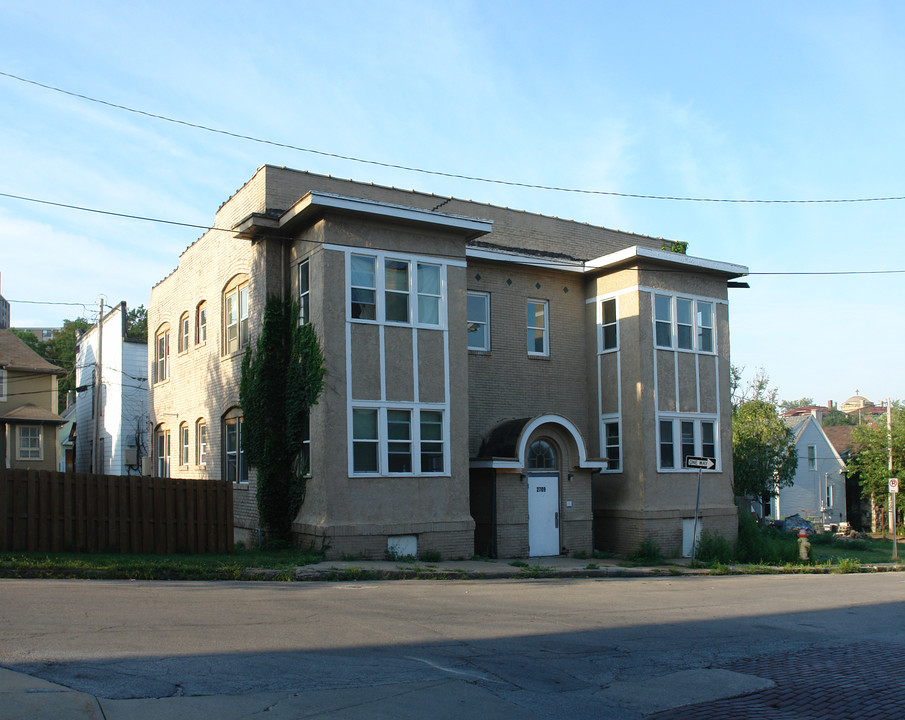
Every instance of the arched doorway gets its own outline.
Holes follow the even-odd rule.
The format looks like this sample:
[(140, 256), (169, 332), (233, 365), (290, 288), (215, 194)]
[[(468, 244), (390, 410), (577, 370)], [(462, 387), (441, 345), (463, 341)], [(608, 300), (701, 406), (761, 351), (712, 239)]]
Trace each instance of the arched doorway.
[(528, 491), (528, 534), (529, 556), (551, 556), (560, 554), (560, 522), (559, 491), (560, 477), (559, 470), (560, 454), (556, 445), (551, 439), (541, 437), (531, 441), (526, 450), (526, 463)]

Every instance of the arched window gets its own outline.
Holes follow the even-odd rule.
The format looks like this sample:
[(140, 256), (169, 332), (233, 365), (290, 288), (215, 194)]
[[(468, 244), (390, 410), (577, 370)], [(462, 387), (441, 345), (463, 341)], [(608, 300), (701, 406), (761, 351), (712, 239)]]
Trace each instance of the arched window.
[(206, 342), (207, 336), (207, 309), (205, 301), (201, 301), (196, 308), (196, 325), (195, 340), (196, 344), (201, 344)]
[(190, 322), (189, 313), (186, 312), (181, 315), (179, 322), (178, 349), (179, 353), (185, 352), (189, 349), (190, 343)]
[(238, 351), (249, 343), (249, 284), (247, 275), (235, 275), (225, 287), (223, 293), (223, 307), (222, 311), (223, 323), (223, 353), (228, 355)]
[(224, 480), (235, 483), (247, 483), (249, 478), (242, 448), (242, 428), (243, 420), (240, 408), (233, 408), (224, 415), (222, 425), (222, 437)]
[(157, 477), (169, 477), (170, 473), (170, 431), (162, 424), (155, 429), (156, 451), (155, 455), (157, 468)]
[(203, 466), (207, 464), (207, 425), (204, 418), (199, 418), (196, 422), (196, 464)]
[(180, 466), (188, 466), (189, 462), (189, 428), (188, 423), (182, 422), (179, 427), (179, 462)]
[(161, 382), (165, 380), (169, 377), (169, 344), (170, 332), (168, 323), (165, 323), (160, 326), (155, 335), (155, 362), (153, 366), (154, 376), (154, 382)]
[(555, 452), (551, 444), (545, 440), (537, 440), (532, 442), (527, 451), (527, 467), (531, 469), (552, 469), (556, 467), (556, 457)]

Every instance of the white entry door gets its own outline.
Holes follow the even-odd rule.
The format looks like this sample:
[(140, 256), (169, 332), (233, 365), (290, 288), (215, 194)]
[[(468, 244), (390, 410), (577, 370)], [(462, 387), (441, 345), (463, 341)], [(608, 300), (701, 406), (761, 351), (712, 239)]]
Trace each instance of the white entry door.
[(554, 556), (560, 554), (559, 519), (558, 474), (528, 474), (528, 536), (530, 556)]

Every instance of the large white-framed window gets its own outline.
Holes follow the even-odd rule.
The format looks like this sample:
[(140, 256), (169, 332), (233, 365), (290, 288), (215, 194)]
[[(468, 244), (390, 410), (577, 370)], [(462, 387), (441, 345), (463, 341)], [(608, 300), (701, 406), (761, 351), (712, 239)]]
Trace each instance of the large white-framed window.
[(223, 421), (223, 445), (225, 478), (228, 482), (244, 484), (248, 482), (248, 471), (242, 447), (242, 428), (243, 420), (236, 410), (228, 412)]
[(718, 454), (717, 423), (713, 418), (684, 414), (671, 417), (661, 416), (658, 424), (659, 470), (675, 470), (684, 469), (686, 456), (715, 458), (716, 464), (713, 470), (718, 472), (720, 463)]
[(617, 298), (610, 298), (601, 301), (601, 316), (600, 335), (599, 342), (600, 352), (610, 352), (618, 349)]
[(378, 408), (353, 408), (352, 413), (353, 442), (352, 447), (352, 474), (377, 474), (380, 470), (379, 455), (380, 447), (379, 424), (378, 420), (379, 412)]
[(387, 433), (387, 473), (392, 474), (407, 474), (412, 472), (412, 438), (411, 411), (406, 409), (386, 409)]
[(422, 473), (443, 473), (445, 469), (444, 434), (443, 415), (442, 411), (422, 409), (419, 414), (420, 418), (420, 468)]
[(549, 308), (547, 300), (536, 300), (528, 299), (527, 304), (527, 344), (528, 354), (532, 356), (546, 356), (550, 355), (549, 338)]
[(672, 348), (672, 300), (670, 296), (660, 295), (655, 295), (655, 339), (657, 347)]
[(423, 407), (375, 406), (352, 407), (351, 429), (352, 433), (352, 444), (350, 457), (350, 471), (352, 475), (439, 475), (447, 472), (447, 454), (445, 417), (443, 410)]
[(196, 464), (202, 466), (207, 464), (208, 447), (207, 424), (203, 419), (196, 420)]
[(170, 433), (168, 429), (159, 426), (156, 432), (156, 453), (157, 477), (166, 478), (170, 476)]
[(162, 382), (168, 379), (169, 375), (169, 355), (170, 339), (169, 326), (162, 326), (157, 332), (155, 338), (155, 382)]
[(364, 320), (377, 321), (377, 258), (373, 256), (368, 256), (352, 254), (350, 258), (350, 318), (357, 320)]
[(17, 459), (21, 461), (39, 461), (43, 460), (42, 426), (38, 425), (21, 425), (17, 427)]
[(467, 325), (468, 349), (472, 350), (487, 351), (491, 350), (490, 337), (490, 294), (482, 292), (468, 292), (467, 301)]
[(604, 418), (602, 422), (602, 438), (603, 454), (607, 461), (606, 471), (621, 471), (621, 440), (620, 423), (618, 418), (614, 417), (612, 418)]
[(654, 299), (654, 329), (656, 346), (662, 348), (676, 348), (680, 350), (708, 353), (714, 352), (714, 303), (711, 301), (671, 295), (655, 294)]
[(299, 292), (299, 324), (306, 324), (310, 322), (310, 296), (309, 273), (309, 260), (306, 258), (299, 263), (298, 270)]
[(421, 261), (416, 258), (351, 253), (349, 257), (349, 319), (356, 321), (366, 321), (396, 324), (412, 324), (425, 327), (442, 328), (445, 324), (445, 273), (443, 264)]
[(228, 355), (236, 352), (249, 343), (249, 282), (238, 277), (232, 280), (224, 292), (223, 304), (224, 310), (224, 352)]
[(410, 322), (409, 309), (410, 283), (410, 262), (403, 260), (388, 258), (384, 262), (384, 320), (389, 323), (406, 323)]
[(441, 311), (443, 307), (442, 298), (442, 266), (435, 264), (418, 262), (416, 266), (417, 300), (417, 324), (428, 326), (441, 326)]

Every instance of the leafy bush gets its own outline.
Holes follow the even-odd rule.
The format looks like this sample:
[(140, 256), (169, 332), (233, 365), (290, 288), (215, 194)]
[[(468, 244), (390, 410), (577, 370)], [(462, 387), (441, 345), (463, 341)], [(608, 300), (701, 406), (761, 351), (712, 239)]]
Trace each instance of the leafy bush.
[(655, 542), (651, 536), (647, 536), (641, 543), (636, 551), (635, 551), (628, 556), (629, 560), (636, 563), (653, 565), (662, 563), (664, 559), (659, 545)]
[(725, 565), (732, 562), (734, 555), (734, 551), (732, 545), (722, 535), (705, 530), (702, 532), (701, 537), (698, 543), (695, 555), (697, 561), (706, 564), (720, 564)]
[(818, 533), (810, 537), (810, 543), (813, 545), (828, 545), (833, 544), (834, 540), (833, 533)]
[(779, 565), (798, 562), (798, 550), (797, 539), (789, 533), (772, 528), (763, 528), (754, 517), (742, 511), (739, 515), (739, 527), (735, 550), (736, 559), (740, 562), (745, 563)]

